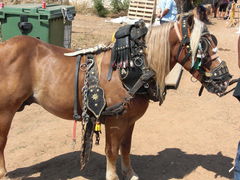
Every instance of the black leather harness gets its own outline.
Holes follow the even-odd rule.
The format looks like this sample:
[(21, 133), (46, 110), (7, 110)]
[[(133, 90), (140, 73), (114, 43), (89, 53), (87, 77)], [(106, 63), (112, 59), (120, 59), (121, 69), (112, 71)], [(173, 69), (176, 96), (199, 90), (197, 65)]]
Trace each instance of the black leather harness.
[(184, 66), (187, 61), (188, 61), (192, 54), (191, 48), (190, 45), (190, 40), (188, 30), (188, 26), (187, 19), (188, 21), (188, 16), (183, 16), (182, 19), (182, 38), (183, 38), (181, 42), (180, 41), (180, 45), (178, 51), (177, 59), (179, 59), (180, 56), (182, 51), (186, 48), (186, 54), (182, 61), (181, 60), (181, 65)]
[(109, 67), (108, 80), (111, 80), (112, 73), (115, 69), (119, 71), (120, 78), (122, 82), (124, 87), (128, 90), (128, 92), (132, 97), (137, 94), (145, 95), (148, 98), (154, 101), (160, 101), (160, 105), (163, 101), (160, 95), (159, 89), (156, 85), (154, 77), (155, 77), (155, 73), (145, 64), (145, 56), (144, 51), (146, 47), (145, 42), (145, 36), (148, 30), (145, 25), (143, 21), (139, 21), (132, 25), (127, 25), (122, 27), (117, 31), (115, 35), (116, 41), (112, 50), (111, 62)]
[(75, 77), (74, 80), (74, 104), (73, 119), (79, 121), (81, 118), (81, 114), (80, 116), (78, 112), (79, 104), (79, 100), (78, 102), (79, 96), (79, 90), (78, 86), (79, 74), (79, 69), (81, 61), (81, 55), (78, 55), (76, 61)]

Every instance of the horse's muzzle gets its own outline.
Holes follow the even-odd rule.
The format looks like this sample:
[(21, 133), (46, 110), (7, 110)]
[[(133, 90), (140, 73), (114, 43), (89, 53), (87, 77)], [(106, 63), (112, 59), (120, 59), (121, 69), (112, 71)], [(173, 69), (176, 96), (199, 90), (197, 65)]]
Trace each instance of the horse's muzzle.
[(218, 95), (225, 92), (229, 84), (229, 81), (232, 77), (229, 72), (225, 62), (223, 60), (219, 65), (210, 72), (206, 72), (204, 75), (202, 84), (209, 92), (214, 93)]

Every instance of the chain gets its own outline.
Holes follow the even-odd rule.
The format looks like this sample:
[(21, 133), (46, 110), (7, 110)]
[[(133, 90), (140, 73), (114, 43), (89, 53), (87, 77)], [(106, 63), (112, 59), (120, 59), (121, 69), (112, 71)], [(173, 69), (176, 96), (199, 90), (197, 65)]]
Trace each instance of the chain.
[(88, 122), (90, 117), (87, 112), (88, 108), (87, 110), (87, 104), (86, 106), (87, 100), (87, 93), (89, 86), (88, 82), (89, 76), (89, 71), (94, 63), (93, 59), (87, 59), (86, 64), (87, 69), (86, 70), (85, 76), (84, 85), (82, 89), (83, 99), (83, 103), (82, 116), (83, 122), (82, 120), (83, 127), (84, 129), (84, 125)]

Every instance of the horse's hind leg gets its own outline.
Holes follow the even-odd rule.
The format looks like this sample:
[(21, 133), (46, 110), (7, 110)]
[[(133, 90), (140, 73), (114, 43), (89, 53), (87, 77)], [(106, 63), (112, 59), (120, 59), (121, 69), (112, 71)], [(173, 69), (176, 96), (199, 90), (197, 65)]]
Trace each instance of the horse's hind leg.
[(10, 127), (14, 113), (13, 113), (9, 111), (0, 111), (0, 179), (4, 176), (5, 176), (7, 171), (6, 171), (4, 155), (4, 149), (7, 141), (7, 137)]
[(130, 155), (131, 146), (132, 134), (134, 126), (134, 124), (128, 128), (124, 134), (124, 136), (121, 142), (120, 150), (121, 152), (121, 164), (122, 172), (126, 180), (137, 180), (139, 179), (137, 175), (132, 168), (131, 164)]

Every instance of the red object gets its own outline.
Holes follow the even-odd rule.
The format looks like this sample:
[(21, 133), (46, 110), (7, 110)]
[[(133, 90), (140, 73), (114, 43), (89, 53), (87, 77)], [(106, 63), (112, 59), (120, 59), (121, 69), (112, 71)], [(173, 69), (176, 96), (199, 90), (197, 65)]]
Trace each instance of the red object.
[(45, 9), (46, 9), (46, 2), (44, 1), (42, 1), (42, 8)]
[(76, 131), (77, 125), (77, 121), (75, 119), (74, 123), (73, 130), (72, 138), (75, 143), (76, 141)]
[(3, 8), (4, 8), (4, 3), (2, 2), (0, 2), (0, 9)]

